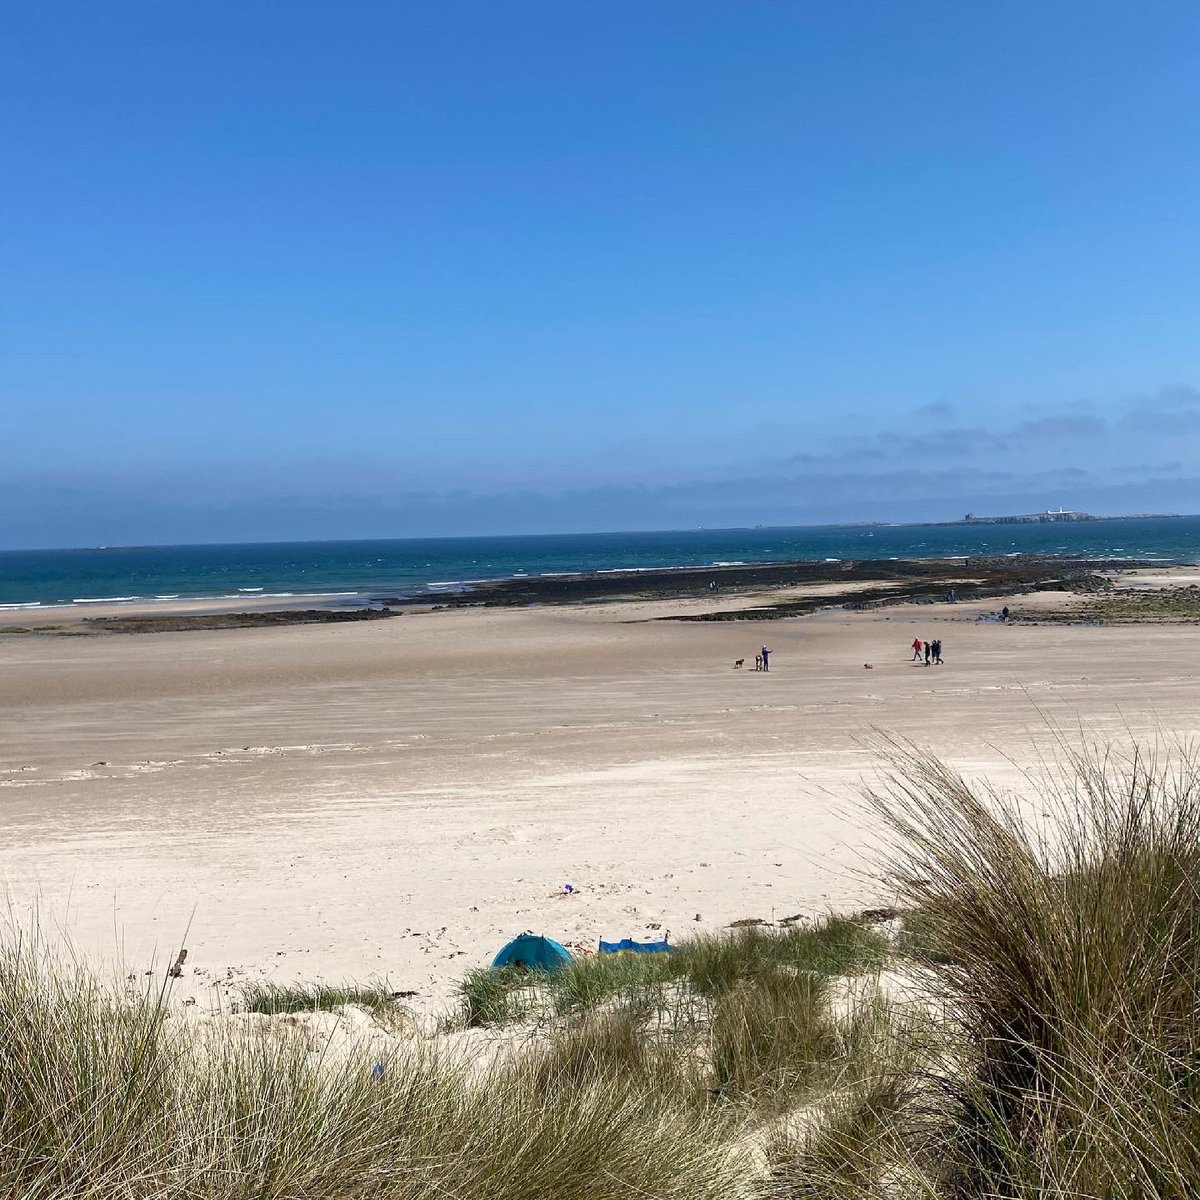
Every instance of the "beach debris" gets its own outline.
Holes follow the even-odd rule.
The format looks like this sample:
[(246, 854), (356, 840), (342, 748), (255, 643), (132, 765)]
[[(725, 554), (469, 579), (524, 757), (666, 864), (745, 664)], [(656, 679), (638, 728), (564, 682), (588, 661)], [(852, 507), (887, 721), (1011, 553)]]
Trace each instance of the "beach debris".
[(571, 883), (564, 883), (561, 888), (559, 894), (565, 896), (576, 894), (576, 889)]
[(805, 919), (803, 914), (798, 913), (787, 917), (781, 918), (779, 922), (780, 925), (790, 925)]
[(173, 964), (167, 972), (169, 978), (177, 978), (181, 976), (183, 965), (186, 960), (188, 952), (186, 948), (181, 948)]
[(385, 1072), (385, 1064), (381, 1062), (376, 1062), (371, 1069), (371, 1075), (372, 1079), (377, 1081), (383, 1079)]
[(702, 919), (701, 914), (697, 912), (692, 919), (696, 922), (700, 922)]
[(769, 924), (767, 921), (761, 918), (753, 917), (755, 918), (745, 918), (736, 920), (730, 923), (729, 928), (743, 928), (759, 926), (763, 926)]
[(866, 909), (857, 914), (859, 919), (867, 923), (879, 923), (895, 919), (900, 915), (900, 909), (891, 906)]
[(864, 663), (864, 669), (870, 670), (874, 669), (873, 664), (869, 663)]

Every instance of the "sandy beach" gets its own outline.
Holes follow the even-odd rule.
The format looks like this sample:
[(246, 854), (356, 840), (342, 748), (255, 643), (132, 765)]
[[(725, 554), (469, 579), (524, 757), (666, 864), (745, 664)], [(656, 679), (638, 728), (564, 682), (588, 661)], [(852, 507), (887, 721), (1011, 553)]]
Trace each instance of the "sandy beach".
[[(187, 944), (186, 995), (204, 1004), (245, 978), (354, 980), (380, 974), (428, 1009), (443, 1003), (466, 968), (484, 964), (508, 937), (528, 928), (576, 944), (608, 937), (672, 934), (888, 901), (887, 889), (869, 874), (870, 829), (855, 801), (877, 770), (866, 744), (874, 729), (913, 739), (968, 773), (1010, 783), (1054, 743), (1050, 723), (1112, 736), (1199, 733), (1200, 639), (1193, 624), (1009, 625), (979, 620), (996, 602), (843, 611), (757, 623), (652, 620), (728, 601), (681, 599), (552, 608), (423, 612), (358, 624), (87, 637), (0, 634), (0, 801), (4, 830), (3, 874), (13, 918), (25, 920), (36, 904), (89, 956), (140, 970)], [(939, 668), (909, 662), (912, 638), (942, 637), (947, 662)], [(1128, 577), (1123, 586), (1187, 585), (1196, 571)], [(765, 641), (773, 650), (769, 675), (732, 667)], [(1022, 598), (1024, 607), (1064, 603), (1063, 595)]]

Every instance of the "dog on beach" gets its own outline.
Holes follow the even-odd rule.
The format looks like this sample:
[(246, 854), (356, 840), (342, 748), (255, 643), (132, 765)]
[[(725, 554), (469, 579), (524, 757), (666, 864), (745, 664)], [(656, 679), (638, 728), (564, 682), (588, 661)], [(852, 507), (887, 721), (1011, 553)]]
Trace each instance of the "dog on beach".
[(864, 669), (869, 669), (867, 670), (873, 669), (873, 664), (869, 663), (864, 663)]
[(744, 664), (744, 658), (741, 658), (734, 661), (734, 669), (741, 669)]

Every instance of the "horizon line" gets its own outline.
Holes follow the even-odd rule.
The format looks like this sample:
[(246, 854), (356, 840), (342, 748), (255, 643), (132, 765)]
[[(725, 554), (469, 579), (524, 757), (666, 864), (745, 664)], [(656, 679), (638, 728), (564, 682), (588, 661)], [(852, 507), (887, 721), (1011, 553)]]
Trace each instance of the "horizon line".
[[(1053, 509), (996, 517), (967, 514), (972, 520), (957, 518), (918, 521), (890, 520), (831, 521), (799, 524), (765, 524), (722, 526), (694, 526), (683, 528), (580, 530), (565, 532), (530, 532), (499, 534), (479, 534), (475, 533), (373, 537), (251, 539), (242, 541), (134, 543), (108, 543), (95, 545), (1, 548), (0, 554), (93, 552), (201, 548), (225, 546), (332, 545), (350, 543), (378, 543), (467, 540), (507, 540), (527, 538), (606, 537), (657, 534), (725, 533), (803, 529), (948, 527), (957, 525), (972, 526), (989, 521), (1003, 522), (1008, 517), (1027, 517), (1054, 514)], [(1200, 514), (1184, 513), (1085, 513), (1099, 520), (1168, 520), (1197, 518)], [(1059, 510), (1078, 513), (1084, 510)]]

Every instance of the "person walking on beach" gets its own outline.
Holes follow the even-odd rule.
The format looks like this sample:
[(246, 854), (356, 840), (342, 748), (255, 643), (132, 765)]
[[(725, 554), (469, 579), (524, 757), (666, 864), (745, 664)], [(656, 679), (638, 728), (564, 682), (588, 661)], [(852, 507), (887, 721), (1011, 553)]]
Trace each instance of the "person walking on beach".
[(924, 661), (927, 666), (931, 664), (932, 646), (930, 642), (926, 641), (923, 646), (924, 652)]
[(761, 649), (760, 654), (763, 671), (769, 671), (769, 656), (771, 652), (764, 644)]
[(942, 644), (939, 637), (932, 644), (933, 660), (935, 665), (942, 665), (942, 656), (941, 658)]
[(922, 653), (922, 643), (920, 638), (915, 638), (912, 644), (913, 654), (912, 661), (919, 661)]

